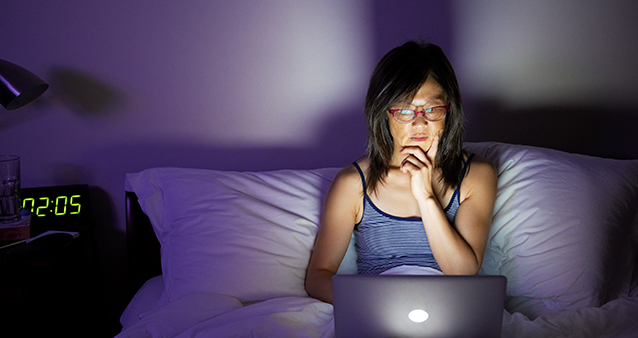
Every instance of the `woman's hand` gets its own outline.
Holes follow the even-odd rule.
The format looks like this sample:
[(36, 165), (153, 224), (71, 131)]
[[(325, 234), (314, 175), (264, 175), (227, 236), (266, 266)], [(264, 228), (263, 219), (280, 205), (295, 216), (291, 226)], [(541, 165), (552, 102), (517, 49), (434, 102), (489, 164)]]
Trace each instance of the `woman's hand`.
[(411, 192), (417, 201), (429, 243), (433, 254), (441, 270), (446, 274), (476, 274), (481, 267), (488, 239), (497, 188), (497, 176), (493, 165), (484, 159), (474, 157), (472, 164), (472, 170), (468, 172), (463, 181), (463, 188), (460, 195), (460, 205), (456, 214), (453, 224), (448, 221), (439, 202), (434, 193), (433, 182), (438, 176), (435, 166), (435, 159), (438, 149), (439, 134), (433, 136), (433, 141), (429, 149), (425, 151), (415, 146), (405, 147), (400, 153), (407, 155), (401, 164), (401, 171), (411, 174)]
[(414, 197), (419, 203), (429, 198), (436, 200), (432, 183), (435, 167), (435, 160), (438, 149), (438, 145), (440, 137), (438, 132), (433, 138), (429, 149), (425, 151), (420, 146), (410, 146), (404, 147), (400, 153), (408, 156), (402, 161), (400, 169), (405, 173), (411, 174), (411, 190)]

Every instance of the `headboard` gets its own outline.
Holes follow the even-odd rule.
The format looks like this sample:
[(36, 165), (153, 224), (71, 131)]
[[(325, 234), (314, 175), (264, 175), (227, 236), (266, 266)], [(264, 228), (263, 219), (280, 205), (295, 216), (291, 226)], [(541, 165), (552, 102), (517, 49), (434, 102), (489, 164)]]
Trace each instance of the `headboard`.
[(140, 207), (137, 196), (134, 192), (125, 192), (126, 210), (126, 221), (128, 260), (129, 286), (130, 297), (132, 297), (137, 291), (148, 279), (161, 274), (160, 245), (158, 240), (153, 230), (150, 220)]

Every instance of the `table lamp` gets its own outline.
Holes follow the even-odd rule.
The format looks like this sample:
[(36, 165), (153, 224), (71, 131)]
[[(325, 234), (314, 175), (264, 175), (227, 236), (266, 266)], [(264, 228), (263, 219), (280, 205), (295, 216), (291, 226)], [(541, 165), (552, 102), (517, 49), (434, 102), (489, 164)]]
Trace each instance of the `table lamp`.
[(0, 102), (7, 110), (11, 110), (19, 108), (35, 100), (46, 91), (49, 85), (34, 74), (23, 68), (10, 62), (0, 59)]

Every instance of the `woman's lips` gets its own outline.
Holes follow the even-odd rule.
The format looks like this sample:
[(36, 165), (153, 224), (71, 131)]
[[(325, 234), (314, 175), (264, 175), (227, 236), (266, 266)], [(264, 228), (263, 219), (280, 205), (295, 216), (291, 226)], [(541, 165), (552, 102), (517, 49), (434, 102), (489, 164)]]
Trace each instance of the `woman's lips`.
[(415, 142), (423, 142), (427, 140), (428, 138), (428, 136), (422, 135), (415, 135), (417, 136), (412, 136), (410, 139)]

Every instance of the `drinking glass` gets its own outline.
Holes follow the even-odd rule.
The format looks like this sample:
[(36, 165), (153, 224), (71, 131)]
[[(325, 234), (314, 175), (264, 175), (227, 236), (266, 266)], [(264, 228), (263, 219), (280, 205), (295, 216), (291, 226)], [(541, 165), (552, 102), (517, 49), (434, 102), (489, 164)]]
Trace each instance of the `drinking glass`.
[(0, 223), (11, 223), (19, 221), (21, 216), (20, 173), (20, 160), (19, 156), (9, 155), (0, 155)]

